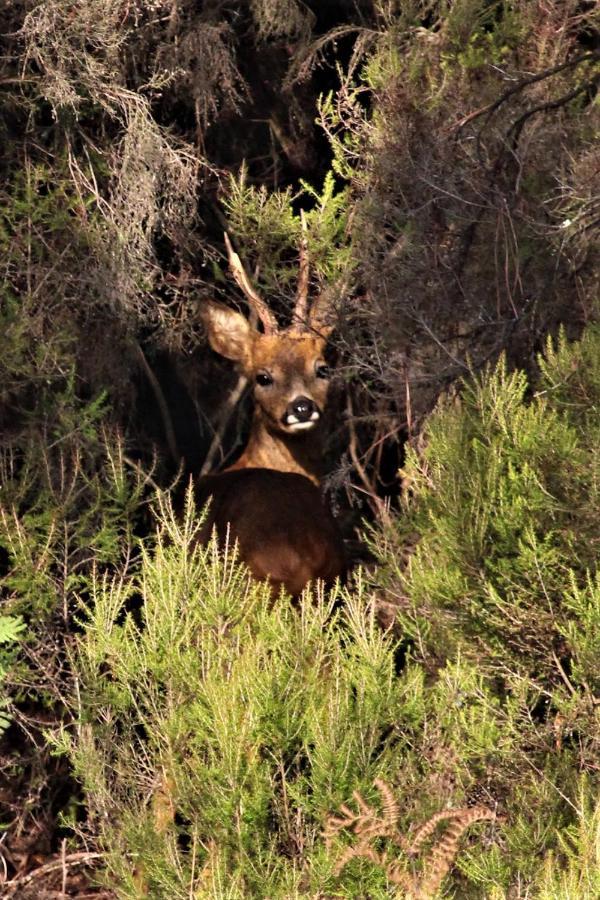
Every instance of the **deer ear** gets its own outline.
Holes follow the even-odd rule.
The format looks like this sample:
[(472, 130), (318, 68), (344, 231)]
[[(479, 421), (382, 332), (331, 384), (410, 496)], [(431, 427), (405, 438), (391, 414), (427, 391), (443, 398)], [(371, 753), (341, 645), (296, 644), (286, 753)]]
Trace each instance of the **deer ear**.
[(311, 331), (315, 332), (326, 341), (334, 329), (338, 315), (335, 302), (339, 295), (339, 291), (334, 286), (324, 290), (314, 301), (311, 306), (308, 318), (308, 326)]
[(210, 345), (215, 352), (230, 360), (243, 363), (249, 358), (251, 345), (254, 331), (248, 320), (240, 313), (214, 301), (204, 301), (201, 311), (201, 317), (206, 328)]

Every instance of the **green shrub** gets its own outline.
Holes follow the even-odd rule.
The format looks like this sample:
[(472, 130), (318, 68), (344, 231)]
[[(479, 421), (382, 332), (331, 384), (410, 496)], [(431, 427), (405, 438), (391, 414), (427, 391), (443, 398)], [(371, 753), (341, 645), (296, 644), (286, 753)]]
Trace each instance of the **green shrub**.
[[(503, 816), (502, 824), (472, 825), (441, 892), (474, 898), (593, 896), (598, 879), (596, 821), (598, 587), (595, 572), (598, 349), (600, 333), (592, 327), (579, 344), (548, 344), (538, 389), (531, 393), (524, 376), (500, 362), (495, 371), (467, 383), (460, 399), (444, 401), (429, 422), (425, 450), (411, 453), (403, 473), (411, 487), (403, 515), (374, 543), (381, 556), (377, 590), (371, 595), (363, 579), (329, 597), (308, 594), (296, 609), (285, 598), (273, 604), (265, 587), (252, 582), (230, 553), (196, 544), (200, 521), (189, 493), (184, 516), (177, 516), (165, 497), (158, 497), (156, 546), (143, 546), (141, 564), (96, 572), (90, 596), (80, 597), (79, 634), (69, 654), (78, 687), (72, 724), (53, 733), (56, 748), (68, 754), (83, 785), (89, 817), (84, 829), (107, 851), (107, 880), (120, 897), (188, 897), (401, 896), (412, 877), (415, 896), (437, 896), (437, 887), (419, 894), (435, 867), (435, 847), (412, 862), (400, 845), (437, 816), (479, 803)], [(394, 806), (394, 833), (376, 831), (368, 860), (353, 851), (358, 837), (342, 824), (352, 814), (354, 793), (377, 816)], [(384, 633), (376, 623), (376, 604), (382, 590), (399, 601), (398, 631)], [(373, 781), (384, 782), (394, 800), (379, 799)], [(417, 533), (418, 543), (406, 561), (406, 548)]]
[[(334, 867), (345, 845), (343, 837), (329, 853), (320, 835), (330, 814), (357, 791), (372, 799), (374, 778), (383, 778), (398, 796), (401, 829), (439, 810), (442, 774), (459, 754), (463, 755), (452, 796), (463, 801), (473, 781), (469, 767), (484, 768), (487, 757), (504, 752), (494, 748), (498, 730), (488, 689), (474, 670), (461, 662), (449, 666), (434, 689), (426, 688), (423, 670), (411, 665), (396, 674), (394, 638), (381, 632), (360, 581), (351, 593), (306, 596), (298, 609), (284, 599), (273, 605), (264, 586), (252, 582), (230, 554), (220, 557), (215, 546), (200, 547), (195, 543), (199, 521), (189, 496), (185, 517), (179, 522), (166, 501), (161, 500), (156, 552), (143, 552), (141, 571), (97, 580), (91, 603), (81, 605), (82, 634), (72, 659), (80, 689), (75, 728), (56, 735), (57, 745), (69, 753), (84, 787), (92, 823), (108, 853), (109, 880), (120, 897), (136, 897), (143, 883), (152, 897), (224, 896), (293, 897), (342, 890), (344, 896), (390, 896), (386, 870), (354, 861), (336, 877)], [(439, 787), (426, 796), (415, 795), (425, 773)], [(435, 739), (448, 743), (422, 756), (423, 747)]]
[[(22, 638), (25, 625), (21, 617), (0, 615), (0, 689), (8, 671), (14, 662), (18, 646), (18, 641)], [(0, 735), (10, 723), (10, 716), (6, 714), (6, 709), (9, 704), (9, 699), (1, 692), (0, 697)]]
[[(407, 491), (403, 514), (373, 543), (382, 563), (377, 575), (387, 595), (399, 604), (398, 621), (415, 658), (436, 680), (457, 658), (474, 667), (491, 693), (492, 746), (506, 741), (506, 752), (490, 755), (484, 763), (485, 780), (509, 816), (505, 831), (510, 863), (495, 848), (488, 856), (460, 857), (459, 864), (489, 897), (490, 887), (507, 892), (516, 870), (539, 885), (540, 896), (562, 896), (557, 885), (581, 883), (581, 896), (592, 896), (597, 870), (593, 853), (595, 818), (589, 811), (597, 786), (596, 761), (600, 738), (597, 712), (600, 609), (597, 566), (600, 525), (598, 510), (599, 370), (600, 330), (593, 325), (578, 343), (550, 339), (540, 363), (541, 376), (534, 392), (521, 371), (509, 372), (504, 360), (484, 376), (467, 381), (460, 396), (442, 400), (427, 425), (422, 449), (410, 449), (403, 474)], [(542, 878), (536, 872), (536, 858), (554, 846), (556, 857)], [(569, 849), (575, 840), (588, 847), (578, 868)], [(579, 773), (588, 773), (582, 787)], [(468, 760), (466, 746), (459, 757)]]
[[(301, 190), (295, 196), (291, 190), (269, 192), (263, 187), (257, 188), (246, 183), (246, 172), (243, 168), (238, 179), (231, 178), (225, 204), (231, 231), (239, 242), (242, 255), (246, 257), (248, 271), (256, 271), (260, 289), (277, 303), (281, 297), (285, 298), (284, 311), (292, 307), (298, 278), (298, 254), (303, 237), (307, 240), (311, 279), (318, 282), (319, 290), (347, 278), (352, 265), (351, 261), (348, 231), (348, 191), (337, 189), (332, 173), (328, 171), (321, 192), (303, 181)], [(300, 198), (308, 209), (304, 214), (306, 226), (304, 230), (301, 216), (294, 213), (293, 203)]]
[(411, 599), (401, 616), (405, 628), (425, 651), (441, 658), (460, 652), (500, 674), (503, 670), (536, 680), (545, 689), (571, 686), (576, 692), (593, 693), (598, 682), (594, 661), (600, 620), (596, 574), (600, 529), (597, 498), (600, 381), (596, 359), (600, 332), (591, 327), (580, 343), (569, 345), (562, 336), (555, 347), (551, 341), (540, 363), (542, 374), (538, 389), (531, 397), (524, 373), (508, 371), (503, 360), (492, 373), (466, 383), (459, 399), (442, 401), (427, 426), (425, 451), (410, 450), (403, 474), (409, 487), (404, 516), (397, 520), (396, 543), (402, 543), (412, 530), (420, 536), (407, 566), (386, 567), (397, 576), (399, 590)]

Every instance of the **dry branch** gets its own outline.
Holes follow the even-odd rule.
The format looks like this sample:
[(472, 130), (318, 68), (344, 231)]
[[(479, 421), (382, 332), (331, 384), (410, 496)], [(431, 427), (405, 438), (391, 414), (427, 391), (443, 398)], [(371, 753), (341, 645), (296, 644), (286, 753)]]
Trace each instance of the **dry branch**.
[(105, 854), (98, 852), (77, 852), (67, 855), (61, 854), (59, 859), (53, 860), (40, 866), (27, 874), (10, 880), (3, 885), (3, 892), (2, 896), (6, 898), (14, 896), (16, 891), (22, 889), (27, 885), (56, 871), (61, 871), (78, 866), (84, 866), (103, 858)]
[(157, 377), (150, 366), (146, 357), (140, 345), (134, 340), (133, 347), (136, 355), (150, 384), (159, 408), (160, 413), (170, 454), (175, 465), (181, 464), (181, 456), (179, 452), (172, 420), (167, 402)]
[(553, 67), (547, 69), (534, 75), (523, 78), (509, 88), (493, 102), (470, 113), (448, 127), (447, 131), (460, 130), (467, 124), (484, 115), (486, 116), (486, 123), (497, 110), (512, 97), (532, 85), (566, 70), (574, 68), (587, 61), (600, 60), (600, 53), (594, 51), (579, 56)]
[(300, 247), (300, 252), (299, 273), (295, 307), (293, 313), (292, 322), (297, 322), (301, 327), (306, 324), (308, 309), (309, 267), (308, 245), (307, 234), (307, 226), (304, 211), (301, 211), (302, 235)]
[(218, 451), (222, 449), (223, 437), (236, 407), (243, 394), (248, 382), (246, 375), (241, 374), (221, 409), (218, 420), (210, 446), (200, 472), (200, 477), (207, 475), (212, 471), (215, 457)]
[(600, 72), (590, 80), (578, 86), (566, 94), (553, 100), (539, 104), (527, 110), (517, 119), (511, 124), (507, 136), (513, 134), (513, 148), (517, 144), (524, 125), (530, 118), (540, 112), (544, 112), (559, 108), (564, 106), (583, 93), (588, 92), (592, 96), (600, 81)]

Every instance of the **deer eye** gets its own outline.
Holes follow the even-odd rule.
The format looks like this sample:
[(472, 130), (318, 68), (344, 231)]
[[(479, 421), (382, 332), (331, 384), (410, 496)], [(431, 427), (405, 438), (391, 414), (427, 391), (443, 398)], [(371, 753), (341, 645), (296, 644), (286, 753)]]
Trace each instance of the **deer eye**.
[(329, 366), (323, 363), (319, 363), (321, 364), (317, 364), (315, 371), (318, 378), (325, 379), (329, 379), (331, 376), (331, 370)]
[(273, 385), (273, 379), (271, 375), (267, 372), (259, 372), (256, 376), (256, 381), (257, 385), (265, 387)]

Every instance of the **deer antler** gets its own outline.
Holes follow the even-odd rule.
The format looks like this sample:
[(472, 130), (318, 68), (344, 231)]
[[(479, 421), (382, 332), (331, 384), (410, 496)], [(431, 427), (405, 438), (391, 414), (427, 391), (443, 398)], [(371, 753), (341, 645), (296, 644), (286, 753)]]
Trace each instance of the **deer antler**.
[(272, 312), (253, 287), (237, 253), (233, 250), (227, 231), (224, 235), (230, 267), (234, 278), (236, 282), (244, 294), (249, 303), (256, 313), (263, 325), (265, 334), (275, 334), (278, 330), (277, 322)]
[(299, 269), (295, 307), (292, 316), (292, 324), (301, 328), (307, 328), (308, 301), (309, 277), (309, 262), (308, 249), (307, 226), (304, 211), (300, 212), (302, 230), (302, 237), (300, 246)]

